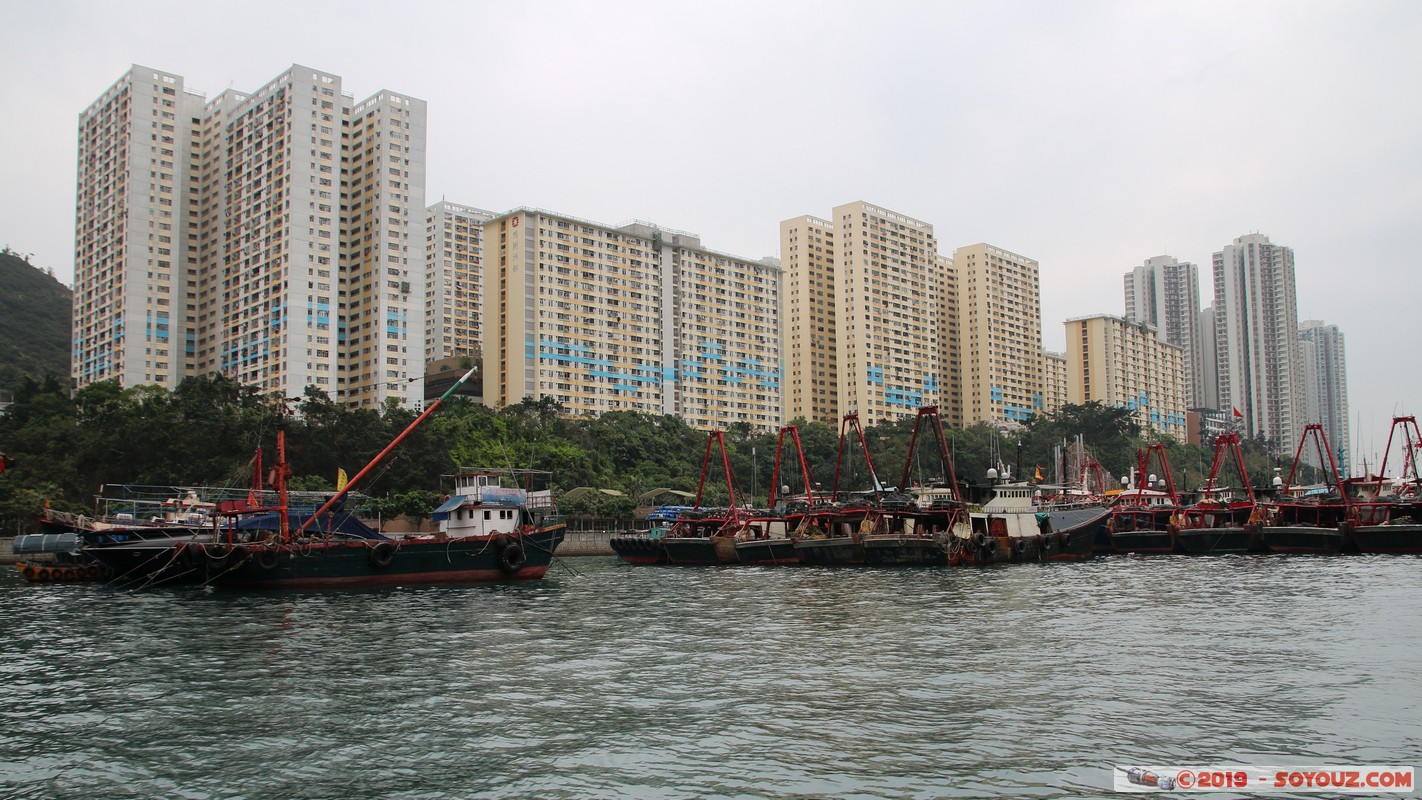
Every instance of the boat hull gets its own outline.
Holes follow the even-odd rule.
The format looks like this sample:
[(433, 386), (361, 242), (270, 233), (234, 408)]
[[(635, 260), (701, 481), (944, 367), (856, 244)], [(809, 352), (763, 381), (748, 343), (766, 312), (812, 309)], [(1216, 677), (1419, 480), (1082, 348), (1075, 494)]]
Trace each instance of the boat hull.
[(794, 542), (802, 564), (825, 566), (863, 565), (865, 561), (865, 550), (857, 537), (835, 537), (822, 539), (799, 539)]
[(646, 535), (625, 535), (610, 538), (609, 544), (620, 559), (626, 563), (642, 565), (668, 564), (668, 556), (661, 537), (654, 538)]
[(724, 536), (713, 536), (709, 537), (668, 537), (662, 541), (669, 563), (684, 565), (717, 565), (738, 563), (734, 539)]
[(1276, 553), (1307, 554), (1336, 554), (1346, 550), (1347, 540), (1345, 532), (1338, 528), (1306, 526), (1266, 526), (1261, 529), (1260, 534), (1263, 542), (1269, 551)]
[(864, 536), (861, 541), (864, 563), (869, 566), (939, 566), (947, 563), (947, 551), (944, 543), (932, 538), (908, 536), (877, 536)]
[(1251, 527), (1223, 527), (1219, 528), (1200, 528), (1184, 529), (1177, 532), (1176, 541), (1180, 548), (1189, 554), (1228, 554), (1261, 553), (1267, 550), (1257, 530)]
[(1170, 530), (1134, 530), (1136, 531), (1112, 532), (1111, 537), (1113, 551), (1119, 554), (1169, 554), (1177, 552), (1175, 537)]
[(793, 540), (788, 538), (769, 538), (736, 542), (736, 551), (739, 563), (749, 565), (792, 565), (801, 563), (801, 558)]
[(1361, 553), (1398, 554), (1422, 554), (1422, 525), (1411, 524), (1397, 525), (1377, 525), (1349, 526), (1347, 533)]
[(102, 564), (111, 584), (124, 588), (141, 588), (161, 586), (187, 586), (200, 585), (207, 580), (207, 558), (204, 544), (214, 540), (211, 533), (166, 537), (155, 537), (122, 541), (104, 540), (82, 546), (82, 553)]
[[(252, 544), (230, 549), (223, 546), (210, 554), (207, 582), (226, 589), (309, 589), (379, 587), (436, 584), (462, 584), (535, 580), (543, 578), (564, 535), (564, 525), (556, 524), (518, 534), (452, 538), (421, 537), (396, 540), (339, 540), (286, 544)], [(215, 557), (225, 551), (225, 563)]]

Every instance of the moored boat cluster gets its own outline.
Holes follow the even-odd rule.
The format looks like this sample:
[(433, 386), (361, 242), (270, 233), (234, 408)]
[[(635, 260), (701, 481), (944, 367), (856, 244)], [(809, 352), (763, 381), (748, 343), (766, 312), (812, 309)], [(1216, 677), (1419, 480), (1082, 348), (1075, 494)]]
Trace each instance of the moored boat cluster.
[[(960, 494), (935, 407), (921, 408), (902, 481), (895, 490), (882, 490), (855, 414), (844, 417), (836, 473), (854, 433), (875, 489), (840, 493), (838, 476), (828, 495), (815, 494), (794, 427), (781, 429), (781, 452), (789, 434), (805, 479), (803, 492), (776, 500), (773, 487), (769, 510), (736, 507), (723, 440), (711, 433), (700, 479), (704, 490), (713, 444), (719, 443), (732, 504), (717, 508), (701, 507), (701, 488), (694, 506), (656, 515), (650, 529), (612, 538), (612, 548), (626, 563), (699, 565), (958, 566), (1002, 563), (1081, 560), (1104, 554), (1346, 553), (1422, 553), (1422, 483), (1410, 461), (1401, 480), (1388, 482), (1381, 478), (1340, 479), (1321, 425), (1307, 425), (1287, 480), (1274, 487), (1271, 499), (1259, 500), (1250, 484), (1237, 433), (1218, 436), (1209, 480), (1193, 502), (1184, 502), (1174, 486), (1161, 444), (1140, 450), (1138, 468), (1121, 491), (1089, 491), (1081, 486), (1044, 488), (999, 477), (995, 470), (980, 504), (966, 503)], [(934, 435), (944, 468), (936, 481), (910, 484), (907, 474), (921, 431)], [(1319, 463), (1329, 465), (1329, 477), (1322, 486), (1294, 486), (1301, 456), (1309, 442), (1315, 446)], [(1403, 431), (1407, 454), (1422, 446), (1414, 418), (1399, 417), (1392, 431)], [(1221, 485), (1221, 472), (1227, 465), (1238, 470), (1239, 490)], [(775, 488), (780, 486), (781, 456), (777, 454)]]
[[(936, 406), (919, 410), (904, 470), (897, 488), (887, 490), (879, 480), (856, 414), (846, 414), (842, 425), (834, 486), (828, 494), (820, 495), (810, 479), (795, 426), (782, 428), (769, 510), (737, 507), (723, 440), (717, 431), (709, 436), (696, 503), (646, 531), (612, 538), (611, 545), (622, 560), (634, 564), (693, 564), (921, 566), (1076, 560), (1092, 557), (1095, 537), (1111, 509), (1097, 498), (1067, 493), (1044, 497), (1038, 487), (1022, 482), (995, 479), (983, 504), (971, 504), (962, 498)], [(701, 508), (713, 445), (719, 444), (731, 504), (718, 508)], [(804, 483), (801, 493), (777, 499), (787, 436), (792, 444)], [(941, 469), (924, 481), (909, 481), (920, 438), (933, 438)], [(862, 456), (871, 488), (841, 492), (842, 468), (857, 449)]]

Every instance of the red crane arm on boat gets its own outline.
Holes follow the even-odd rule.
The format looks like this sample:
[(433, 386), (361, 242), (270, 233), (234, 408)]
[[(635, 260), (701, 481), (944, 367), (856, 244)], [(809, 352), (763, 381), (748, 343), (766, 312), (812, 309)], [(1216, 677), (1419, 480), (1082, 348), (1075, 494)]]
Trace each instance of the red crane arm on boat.
[(786, 426), (780, 428), (777, 443), (776, 461), (773, 474), (771, 491), (769, 497), (769, 504), (771, 508), (775, 507), (780, 485), (783, 449), (785, 434), (789, 431), (795, 446), (802, 477), (805, 485), (805, 494), (807, 502), (813, 507), (814, 502), (813, 483), (798, 432), (798, 426)]
[(330, 498), (295, 531), (293, 535), (299, 535), (315, 521), (348, 495), (350, 491), (411, 433), (418, 427), (449, 397), (473, 375), (478, 367), (472, 367), (442, 395), (432, 403), (361, 470), (349, 479), (345, 487)]

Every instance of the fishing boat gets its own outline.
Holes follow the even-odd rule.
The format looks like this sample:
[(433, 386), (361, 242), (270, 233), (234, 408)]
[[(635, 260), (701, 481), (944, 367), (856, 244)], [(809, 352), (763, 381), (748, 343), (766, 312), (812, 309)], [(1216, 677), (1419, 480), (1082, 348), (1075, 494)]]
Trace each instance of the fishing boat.
[[(828, 566), (861, 565), (865, 563), (865, 552), (861, 537), (872, 530), (874, 516), (879, 506), (883, 488), (877, 476), (857, 412), (850, 412), (842, 417), (834, 480), (829, 497), (812, 508), (794, 537), (795, 545), (802, 564)], [(846, 487), (857, 475), (853, 450), (845, 451), (851, 432), (855, 435), (869, 487), (851, 490)]]
[[(1238, 433), (1220, 434), (1216, 439), (1211, 471), (1199, 501), (1182, 509), (1178, 516), (1176, 543), (1188, 554), (1206, 554), (1264, 552), (1266, 548), (1258, 530), (1260, 515), (1244, 462)], [(1242, 497), (1235, 498), (1228, 487), (1219, 486), (1220, 471), (1232, 455), (1242, 489)]]
[[(1175, 540), (1174, 519), (1181, 505), (1172, 478), (1164, 445), (1157, 443), (1138, 451), (1138, 465), (1125, 489), (1118, 495), (1110, 511), (1108, 529), (1113, 551), (1122, 554), (1165, 554), (1181, 552)], [(1157, 462), (1164, 476), (1159, 478), (1149, 469)]]
[(471, 471), (457, 475), (454, 494), (434, 513), (441, 518), (439, 531), (434, 535), (392, 538), (369, 528), (343, 509), (354, 488), (473, 375), (473, 368), (434, 401), (359, 472), (309, 514), (295, 510), (285, 482), (290, 470), (286, 460), (285, 423), (291, 412), (284, 400), (277, 407), (273, 503), (218, 505), (213, 527), (169, 537), (169, 541), (128, 542), (113, 546), (84, 546), (84, 551), (117, 568), (116, 559), (143, 560), (149, 571), (136, 585), (195, 582), (223, 589), (305, 589), (525, 580), (542, 579), (564, 534), (564, 523), (551, 506), (538, 503), (524, 487), (496, 485), (490, 471)]
[(199, 545), (207, 564), (207, 581), (218, 588), (259, 589), (371, 587), (420, 584), (458, 584), (540, 579), (544, 576), (564, 535), (564, 524), (553, 508), (550, 489), (531, 489), (531, 480), (548, 474), (530, 470), (465, 469), (453, 476), (454, 486), (451, 496), (431, 514), (439, 529), (432, 534), (391, 538), (374, 531), (337, 530), (316, 524), (297, 527), (290, 535), (249, 542), (225, 539)]
[(644, 565), (667, 564), (668, 560), (664, 544), (665, 536), (681, 513), (691, 508), (683, 506), (663, 506), (655, 509), (647, 515), (647, 529), (630, 531), (610, 538), (609, 543), (615, 554), (623, 561), (630, 564)]
[[(872, 518), (870, 529), (861, 536), (865, 564), (873, 566), (932, 566), (947, 564), (948, 540), (955, 526), (962, 521), (965, 507), (960, 496), (955, 472), (937, 406), (919, 408), (897, 491), (882, 498)], [(925, 459), (930, 462), (925, 468), (918, 450), (921, 433), (924, 439), (931, 435), (936, 445)]]
[[(1417, 453), (1422, 447), (1422, 437), (1414, 416), (1394, 417), (1376, 481), (1360, 481), (1361, 497), (1353, 502), (1352, 513), (1345, 527), (1346, 534), (1356, 548), (1363, 553), (1422, 554), (1422, 480), (1417, 467)], [(1384, 478), (1395, 435), (1402, 434), (1398, 443), (1402, 453), (1402, 472), (1397, 479), (1389, 482)]]
[[(1275, 500), (1263, 506), (1264, 514), (1259, 534), (1270, 552), (1304, 554), (1337, 554), (1349, 548), (1345, 525), (1352, 511), (1350, 497), (1342, 483), (1322, 424), (1312, 423), (1305, 426), (1288, 476)], [(1327, 465), (1324, 484), (1305, 487), (1296, 486), (1293, 482), (1297, 474), (1304, 448), (1311, 440), (1314, 444), (1317, 463)]]
[[(741, 530), (748, 516), (737, 504), (734, 478), (731, 470), (723, 430), (714, 430), (709, 433), (703, 459), (696, 498), (693, 507), (679, 515), (662, 540), (662, 544), (668, 563), (687, 565), (714, 565), (739, 563), (736, 547), (735, 534)], [(702, 507), (710, 465), (713, 446), (719, 446), (723, 475), (729, 499), (728, 507)]]
[(1077, 561), (1093, 558), (1096, 534), (1113, 510), (1103, 503), (1092, 500), (1044, 503), (1039, 487), (1027, 482), (1014, 480), (1005, 465), (989, 469), (985, 496), (980, 504), (968, 506), (968, 526), (956, 526), (949, 542), (948, 563), (955, 566), (1018, 562), (1056, 561)]
[[(803, 526), (815, 503), (812, 478), (803, 451), (797, 426), (782, 426), (778, 432), (776, 457), (769, 500), (770, 509), (763, 514), (753, 514), (735, 535), (737, 559), (742, 565), (791, 565), (800, 563), (801, 557), (792, 534)], [(798, 493), (791, 495), (789, 484), (782, 485), (782, 479), (788, 480), (789, 469), (784, 468), (784, 456), (787, 437), (794, 446), (795, 464), (799, 471), (801, 487)]]

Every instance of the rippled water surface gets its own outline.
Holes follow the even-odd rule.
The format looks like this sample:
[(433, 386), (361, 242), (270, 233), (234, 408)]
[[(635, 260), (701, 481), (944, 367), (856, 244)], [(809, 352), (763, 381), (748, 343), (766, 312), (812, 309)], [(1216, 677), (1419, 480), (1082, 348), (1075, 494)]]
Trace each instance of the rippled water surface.
[(847, 797), (1111, 796), (1111, 767), (1123, 764), (1422, 764), (1422, 558), (1223, 557), (1102, 558), (1090, 562), (975, 569), (680, 568), (627, 566), (610, 558), (568, 559), (540, 583), (333, 593), (121, 592), (94, 586), (29, 586), (7, 567), (0, 578), (4, 703), (0, 703), (0, 797), (86, 798)]

